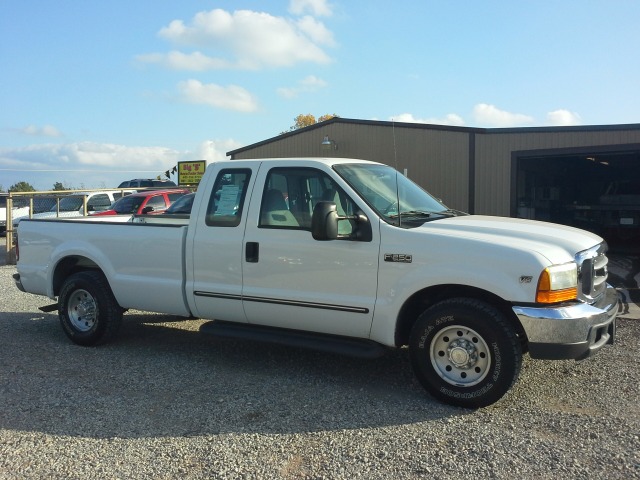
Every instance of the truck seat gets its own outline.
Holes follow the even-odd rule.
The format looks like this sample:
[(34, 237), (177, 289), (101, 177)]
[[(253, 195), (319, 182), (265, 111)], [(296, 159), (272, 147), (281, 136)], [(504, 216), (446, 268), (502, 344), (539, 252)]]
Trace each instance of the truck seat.
[(291, 212), (289, 211), (283, 195), (281, 191), (274, 189), (270, 189), (264, 192), (262, 201), (260, 226), (267, 226), (299, 227), (299, 223)]

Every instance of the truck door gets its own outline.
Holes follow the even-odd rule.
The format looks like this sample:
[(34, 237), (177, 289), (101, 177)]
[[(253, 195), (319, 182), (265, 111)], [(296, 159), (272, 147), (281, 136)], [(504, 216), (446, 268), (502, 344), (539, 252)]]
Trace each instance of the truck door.
[(328, 174), (316, 168), (278, 167), (268, 170), (263, 166), (256, 181), (244, 239), (243, 274), (243, 304), (249, 323), (367, 338), (369, 336), (375, 303), (379, 252), (379, 225), (372, 221), (373, 241), (358, 241), (355, 236), (356, 223), (352, 220), (340, 220), (339, 225), (340, 240), (316, 241), (311, 236), (311, 215), (316, 202), (324, 200), (335, 201), (340, 215), (353, 214), (359, 207)]
[(217, 175), (206, 204), (202, 205), (197, 213), (199, 217), (194, 224), (195, 232), (187, 239), (194, 243), (186, 249), (192, 253), (187, 265), (187, 270), (193, 272), (193, 277), (187, 290), (193, 293), (193, 301), (196, 314), (202, 318), (242, 322), (246, 322), (241, 300), (242, 288), (242, 274), (244, 222), (250, 189), (253, 183), (252, 168), (223, 168)]

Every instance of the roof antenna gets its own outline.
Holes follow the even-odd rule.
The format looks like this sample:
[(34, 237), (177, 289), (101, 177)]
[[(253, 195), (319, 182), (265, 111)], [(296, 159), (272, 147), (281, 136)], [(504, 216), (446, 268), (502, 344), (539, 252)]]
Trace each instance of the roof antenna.
[(401, 227), (400, 203), (399, 196), (398, 167), (397, 150), (396, 146), (395, 125), (395, 120), (392, 116), (392, 133), (393, 139), (394, 159), (396, 174), (395, 172), (396, 178), (396, 201), (397, 209), (398, 227)]

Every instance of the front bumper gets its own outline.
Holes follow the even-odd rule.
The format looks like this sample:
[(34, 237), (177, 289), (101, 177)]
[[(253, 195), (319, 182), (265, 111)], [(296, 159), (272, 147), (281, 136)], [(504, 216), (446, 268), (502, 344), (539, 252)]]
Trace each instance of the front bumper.
[(514, 306), (513, 310), (523, 326), (528, 339), (529, 353), (532, 358), (545, 359), (584, 359), (598, 351), (606, 344), (613, 344), (615, 336), (616, 322), (619, 300), (617, 291), (608, 284), (605, 292), (599, 300), (593, 304), (578, 304), (566, 306), (550, 307), (526, 307)]

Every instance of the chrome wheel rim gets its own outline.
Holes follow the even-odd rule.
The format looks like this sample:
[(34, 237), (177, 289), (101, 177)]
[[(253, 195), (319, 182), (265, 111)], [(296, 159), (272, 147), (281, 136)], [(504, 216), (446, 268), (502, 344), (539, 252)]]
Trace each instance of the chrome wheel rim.
[(437, 333), (430, 344), (430, 359), (435, 370), (442, 379), (453, 386), (469, 387), (478, 384), (487, 376), (491, 365), (491, 355), (487, 343), (476, 331), (460, 325), (455, 325), (446, 328)]
[(67, 310), (69, 319), (76, 330), (83, 332), (87, 332), (93, 328), (97, 319), (97, 305), (95, 300), (89, 292), (83, 289), (75, 290), (70, 297)]

